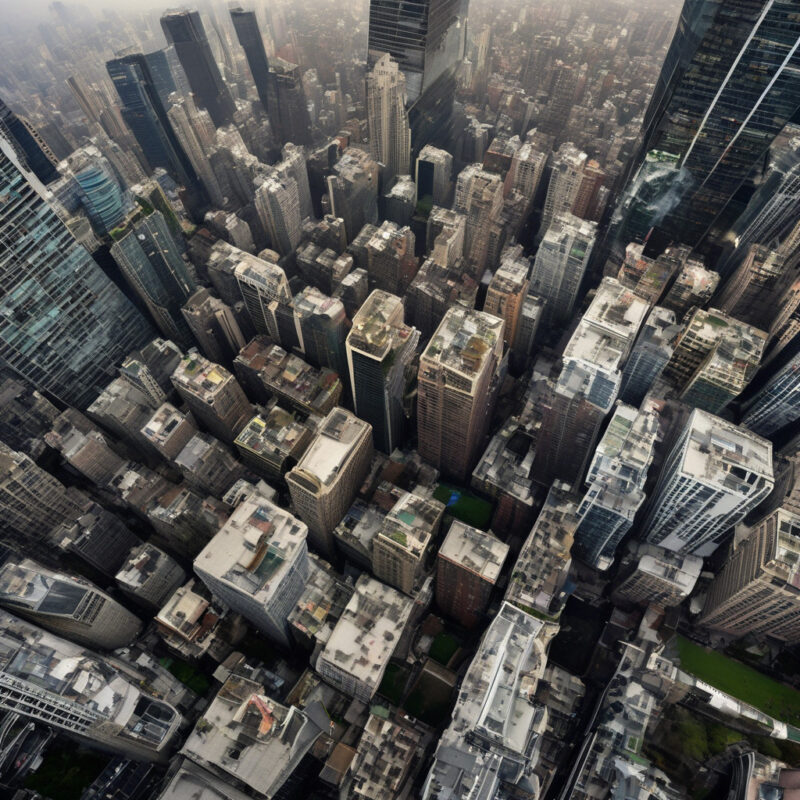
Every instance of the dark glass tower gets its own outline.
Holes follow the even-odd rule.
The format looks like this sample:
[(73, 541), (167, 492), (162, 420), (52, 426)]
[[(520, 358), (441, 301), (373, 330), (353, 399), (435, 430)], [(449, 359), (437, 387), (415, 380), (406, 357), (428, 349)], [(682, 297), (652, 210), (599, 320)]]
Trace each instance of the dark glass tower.
[[(640, 162), (648, 154), (675, 159), (666, 176), (665, 169), (655, 170), (660, 191), (646, 203), (650, 227), (660, 228), (670, 237), (693, 246), (713, 246), (741, 210), (741, 190), (777, 134), (800, 108), (800, 22), (796, 3), (789, 0), (686, 0), (680, 19), (646, 115)], [(630, 186), (630, 194), (646, 193), (649, 178), (640, 172)], [(625, 238), (625, 219), (620, 234)]]
[(0, 134), (10, 142), (21, 159), (42, 183), (46, 184), (58, 178), (59, 174), (55, 167), (55, 158), (43, 142), (37, 139), (32, 130), (0, 99)]
[(124, 356), (153, 338), (155, 332), (119, 289), (110, 281), (33, 186), (12, 158), (10, 146), (0, 143), (0, 329), (0, 365), (7, 366), (39, 389), (80, 408), (86, 408), (106, 386)]
[(265, 112), (270, 113), (268, 87), (270, 78), (269, 63), (261, 34), (254, 11), (247, 11), (240, 8), (231, 8), (230, 14), (238, 40), (244, 51), (257, 92)]
[(140, 146), (151, 169), (162, 167), (175, 177), (190, 193), (195, 205), (201, 205), (204, 194), (199, 180), (192, 165), (172, 127), (159, 93), (158, 84), (150, 69), (147, 56), (140, 54), (131, 54), (106, 62), (107, 69), (122, 103), (121, 114)]
[(150, 70), (154, 84), (162, 102), (166, 108), (169, 95), (176, 91), (176, 87), (165, 51), (161, 50), (157, 50), (144, 55)]
[(191, 88), (195, 101), (199, 107), (207, 109), (215, 125), (220, 127), (231, 123), (235, 110), (234, 103), (213, 56), (199, 13), (195, 11), (176, 11), (164, 14), (161, 18), (161, 25), (168, 43), (174, 46)]
[(407, 100), (414, 158), (427, 143), (447, 145), (452, 126), (453, 103), (456, 87), (456, 70), (465, 52), (467, 0), (423, 0), (417, 3), (406, 0), (370, 0), (368, 55), (368, 69), (372, 69), (382, 53), (388, 53), (398, 63), (406, 79)]

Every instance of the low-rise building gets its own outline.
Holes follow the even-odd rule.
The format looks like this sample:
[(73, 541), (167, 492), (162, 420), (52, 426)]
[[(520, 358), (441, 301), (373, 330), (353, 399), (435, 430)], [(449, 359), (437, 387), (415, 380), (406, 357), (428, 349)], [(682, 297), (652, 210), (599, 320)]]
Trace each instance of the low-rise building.
[(234, 444), (244, 462), (265, 478), (281, 478), (296, 465), (308, 447), (314, 435), (312, 428), (307, 424), (296, 419), (295, 415), (275, 404), (267, 413), (254, 416), (239, 433)]
[(183, 413), (169, 403), (163, 403), (155, 412), (141, 429), (142, 434), (162, 456), (170, 461), (174, 460), (188, 442), (198, 431), (191, 416)]

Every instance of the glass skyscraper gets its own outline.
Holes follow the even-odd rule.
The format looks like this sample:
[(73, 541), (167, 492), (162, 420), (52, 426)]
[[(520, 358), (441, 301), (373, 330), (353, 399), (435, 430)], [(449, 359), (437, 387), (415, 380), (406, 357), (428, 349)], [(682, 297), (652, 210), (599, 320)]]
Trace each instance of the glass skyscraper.
[(49, 150), (44, 142), (35, 135), (35, 131), (31, 130), (0, 98), (0, 135), (7, 139), (15, 149), (19, 157), (36, 176), (41, 182), (46, 184), (58, 178), (59, 174), (55, 166), (55, 157)]
[(426, 144), (446, 144), (451, 131), (453, 104), (456, 86), (456, 70), (464, 55), (466, 35), (467, 0), (423, 0), (417, 3), (406, 0), (371, 0), (370, 7), (368, 50), (368, 69), (372, 70), (382, 54), (387, 53), (397, 62), (405, 77), (414, 159)]
[(115, 374), (116, 367), (129, 352), (143, 345), (154, 336), (154, 331), (129, 301), (104, 274), (82, 246), (77, 243), (69, 231), (17, 164), (10, 146), (0, 141), (0, 299), (0, 365), (7, 366), (38, 388), (71, 405), (84, 408), (90, 404)]
[(650, 205), (650, 225), (689, 245), (713, 244), (741, 210), (735, 197), (776, 136), (800, 107), (800, 21), (796, 3), (789, 0), (685, 0), (680, 19), (646, 115), (641, 156), (655, 151), (677, 157), (670, 178)]

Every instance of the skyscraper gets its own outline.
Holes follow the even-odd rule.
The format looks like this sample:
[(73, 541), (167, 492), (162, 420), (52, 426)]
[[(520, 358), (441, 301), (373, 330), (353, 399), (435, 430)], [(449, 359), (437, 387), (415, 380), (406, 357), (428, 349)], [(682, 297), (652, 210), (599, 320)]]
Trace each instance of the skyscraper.
[(388, 53), (381, 56), (366, 77), (366, 92), (367, 116), (370, 150), (372, 158), (385, 165), (384, 178), (386, 182), (399, 175), (408, 174), (410, 167), (411, 137), (406, 106), (405, 77)]
[(426, 144), (446, 145), (452, 128), (452, 115), (456, 86), (455, 74), (465, 50), (467, 0), (428, 0), (412, 5), (403, 0), (371, 0), (369, 21), (368, 64), (370, 70), (386, 52), (398, 64), (405, 77), (409, 118), (412, 134), (412, 145), (415, 157)]
[(799, 353), (775, 373), (757, 392), (746, 405), (741, 424), (761, 436), (771, 437), (784, 427), (800, 419), (800, 380), (797, 375), (800, 368), (800, 355)]
[(49, 392), (65, 403), (81, 407), (87, 407), (103, 389), (123, 356), (153, 338), (153, 330), (134, 307), (104, 274), (82, 246), (78, 244), (38, 190), (12, 159), (10, 145), (0, 142), (0, 271), (4, 295), (0, 303), (0, 361), (43, 391)]
[(37, 133), (19, 117), (0, 99), (0, 136), (8, 141), (13, 147), (22, 166), (30, 170), (42, 183), (47, 184), (58, 178), (59, 174), (56, 169), (56, 158), (50, 149)]
[(200, 15), (198, 11), (170, 11), (161, 16), (161, 25), (169, 45), (173, 45), (183, 68), (198, 106), (208, 110), (216, 126), (220, 127), (232, 123), (235, 106), (227, 86), (223, 80), (213, 56)]
[(130, 210), (131, 204), (130, 198), (120, 185), (108, 161), (95, 146), (86, 146), (76, 151), (68, 158), (67, 163), (80, 189), (80, 199), (96, 234), (101, 237), (109, 236), (110, 231), (121, 224)]
[(230, 8), (230, 15), (239, 43), (243, 48), (256, 90), (265, 112), (269, 115), (273, 112), (269, 104), (269, 92), (268, 88), (270, 80), (269, 63), (255, 11), (245, 10), (240, 7)]
[(730, 225), (729, 203), (776, 136), (800, 107), (800, 98), (796, 86), (796, 72), (800, 64), (794, 4), (785, 0), (738, 0), (722, 3), (711, 0), (687, 0), (644, 119), (644, 132), (641, 156), (658, 151), (675, 157), (670, 179), (661, 189), (658, 202), (653, 203), (650, 225), (657, 225), (686, 244), (695, 246), (710, 236), (711, 242)]
[(296, 145), (310, 145), (312, 141), (311, 123), (303, 87), (300, 66), (276, 57), (272, 62), (270, 70), (270, 80), (268, 84), (269, 102), (268, 110), (274, 135), (281, 144), (292, 143)]
[(192, 346), (194, 342), (185, 319), (180, 309), (196, 289), (194, 282), (189, 274), (173, 237), (162, 214), (156, 210), (133, 227), (112, 245), (111, 252), (129, 283), (145, 304), (161, 334), (165, 337), (185, 347)]
[(302, 240), (302, 222), (298, 182), (290, 176), (281, 179), (276, 176), (269, 176), (258, 187), (255, 194), (255, 206), (262, 224), (269, 235), (272, 248), (282, 255), (289, 255)]
[(747, 430), (699, 409), (695, 409), (663, 464), (642, 527), (646, 540), (670, 550), (704, 557), (713, 553), (729, 531), (766, 497), (773, 488), (772, 444)]
[(405, 418), (403, 402), (406, 388), (406, 371), (414, 356), (419, 338), (419, 331), (403, 323), (403, 303), (399, 297), (380, 290), (374, 290), (353, 318), (353, 326), (347, 338), (346, 351), (355, 410), (358, 416), (372, 425), (375, 446), (389, 455), (401, 442)]
[(333, 167), (333, 174), (327, 178), (327, 186), (330, 197), (332, 215), (343, 218), (348, 242), (352, 242), (367, 223), (374, 224), (378, 219), (377, 201), (379, 169), (377, 164), (366, 152), (349, 147), (340, 159)]
[(195, 171), (172, 127), (147, 60), (143, 54), (130, 54), (108, 61), (106, 67), (122, 103), (122, 116), (136, 139), (152, 171), (159, 167), (163, 168), (188, 189), (198, 191), (198, 179)]
[(448, 310), (420, 358), (418, 394), (418, 448), (421, 456), (448, 476), (464, 481), (468, 478), (482, 451), (492, 414), (501, 371), (504, 325), (503, 320), (489, 314), (457, 306)]

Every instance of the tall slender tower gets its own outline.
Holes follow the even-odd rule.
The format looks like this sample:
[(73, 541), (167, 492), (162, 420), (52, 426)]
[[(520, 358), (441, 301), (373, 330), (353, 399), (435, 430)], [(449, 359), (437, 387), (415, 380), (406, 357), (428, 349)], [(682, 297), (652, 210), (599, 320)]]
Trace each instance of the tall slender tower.
[(797, 71), (800, 66), (800, 40), (794, 18), (798, 8), (789, 0), (737, 0), (728, 3), (715, 0), (687, 0), (645, 117), (640, 161), (653, 154), (669, 156), (673, 160), (648, 180), (644, 171), (631, 183), (632, 194), (651, 195), (640, 183), (658, 181), (659, 187), (646, 208), (650, 226), (660, 226), (666, 233), (689, 245), (711, 244), (726, 231), (738, 209), (732, 199), (775, 138), (800, 107), (800, 93), (797, 89)]
[(233, 100), (214, 59), (205, 30), (198, 11), (172, 11), (161, 16), (161, 25), (169, 45), (173, 45), (184, 70), (198, 106), (208, 110), (215, 124), (220, 127), (231, 123), (235, 109)]
[(270, 113), (268, 86), (270, 80), (269, 63), (264, 44), (254, 10), (244, 10), (240, 7), (230, 9), (231, 18), (238, 40), (244, 51), (257, 92), (265, 112)]
[(153, 338), (154, 331), (134, 307), (104, 274), (88, 253), (74, 238), (40, 193), (36, 179), (22, 172), (9, 144), (0, 139), (0, 272), (3, 294), (0, 303), (0, 362), (28, 380), (40, 390), (49, 392), (65, 403), (86, 408), (103, 389), (125, 355)]
[(424, 0), (418, 3), (409, 3), (404, 0), (371, 0), (370, 7), (368, 50), (368, 68), (372, 69), (386, 52), (396, 61), (405, 77), (409, 118), (412, 134), (412, 145), (415, 158), (426, 144), (446, 145), (452, 129), (452, 116), (456, 85), (456, 70), (464, 55), (466, 35), (467, 0)]
[(388, 54), (383, 54), (366, 77), (366, 97), (370, 152), (373, 158), (385, 165), (386, 169), (384, 175), (386, 181), (396, 176), (410, 173), (411, 135), (406, 107), (406, 97), (405, 78), (398, 65)]
[(39, 180), (46, 184), (60, 177), (55, 167), (56, 158), (38, 134), (19, 117), (0, 99), (0, 135), (11, 143), (17, 153), (19, 160), (33, 172)]

